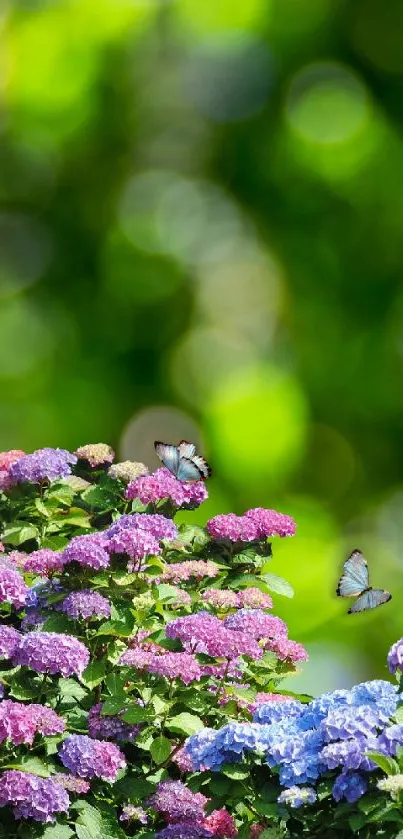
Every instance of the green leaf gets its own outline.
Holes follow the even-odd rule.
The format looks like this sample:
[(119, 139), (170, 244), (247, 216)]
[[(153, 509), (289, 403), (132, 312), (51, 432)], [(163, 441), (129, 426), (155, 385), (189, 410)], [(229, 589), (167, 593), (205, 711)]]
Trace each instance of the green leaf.
[(403, 705), (400, 705), (395, 712), (394, 715), (393, 715), (397, 723), (399, 723), (399, 724), (403, 723)]
[(171, 752), (171, 741), (167, 738), (163, 736), (159, 736), (153, 740), (150, 750), (151, 755), (156, 764), (158, 765), (165, 762), (168, 759)]
[(46, 518), (48, 518), (52, 515), (50, 511), (43, 502), (40, 498), (36, 498), (34, 502), (36, 508), (39, 513)]
[(10, 689), (10, 693), (16, 700), (28, 700), (37, 698), (38, 694), (38, 685), (30, 675), (19, 672), (10, 679), (9, 678), (8, 684)]
[(96, 659), (90, 662), (90, 663), (81, 675), (81, 680), (83, 684), (91, 690), (102, 682), (104, 678), (106, 669), (106, 664), (105, 660)]
[(133, 778), (127, 776), (120, 781), (118, 781), (114, 786), (114, 791), (118, 796), (122, 796), (123, 800), (135, 802), (139, 801), (143, 802), (145, 798), (146, 798), (153, 793), (155, 789), (155, 785), (144, 778)]
[(126, 701), (126, 697), (122, 695), (118, 695), (118, 696), (105, 699), (102, 706), (102, 716), (115, 715), (119, 713), (125, 706)]
[(135, 724), (140, 722), (152, 720), (154, 716), (154, 712), (148, 708), (135, 704), (130, 706), (122, 717), (123, 720), (128, 723), (133, 723)]
[(65, 615), (61, 613), (56, 613), (47, 618), (43, 626), (43, 631), (61, 633), (72, 634), (72, 629), (74, 626), (73, 622)]
[(33, 774), (43, 778), (49, 777), (49, 771), (47, 765), (40, 759), (36, 757), (27, 757), (16, 763), (11, 763), (1, 768), (13, 769)]
[(177, 590), (175, 587), (168, 584), (162, 584), (157, 586), (158, 600), (163, 601), (169, 600), (173, 601), (177, 600), (178, 594)]
[(250, 775), (250, 769), (247, 767), (235, 764), (224, 764), (221, 769), (221, 771), (224, 775), (233, 780), (242, 780), (246, 778)]
[(99, 628), (96, 634), (97, 636), (106, 635), (111, 635), (126, 638), (132, 635), (135, 625), (135, 620), (134, 616), (129, 609), (125, 609), (125, 610), (117, 613), (117, 617), (113, 616), (112, 620), (105, 621)]
[(7, 544), (10, 544), (14, 546), (19, 546), (29, 540), (37, 540), (39, 536), (39, 529), (33, 526), (25, 523), (11, 527), (5, 530), (2, 537), (2, 541)]
[(76, 832), (78, 839), (126, 839), (126, 834), (120, 827), (118, 823), (116, 813), (110, 806), (103, 802), (97, 802), (97, 809), (82, 800), (73, 805), (79, 810), (76, 826)]
[(68, 702), (80, 702), (87, 694), (87, 690), (80, 685), (74, 678), (61, 678), (58, 682), (58, 691), (63, 701)]
[(67, 524), (82, 528), (83, 529), (90, 529), (91, 527), (90, 519), (89, 514), (80, 508), (76, 507), (72, 507), (67, 514), (68, 515), (62, 514), (58, 518), (58, 523), (61, 523), (63, 526)]
[(66, 825), (61, 825), (56, 824), (46, 827), (40, 839), (70, 839), (74, 834), (70, 827)]
[(123, 695), (125, 686), (126, 679), (118, 674), (114, 673), (110, 673), (105, 679), (105, 685), (110, 694), (114, 697), (118, 695)]
[(112, 492), (107, 488), (97, 485), (93, 485), (84, 491), (81, 496), (82, 500), (91, 507), (97, 509), (105, 511), (108, 510), (113, 509), (116, 503), (116, 493)]
[(291, 598), (294, 596), (294, 591), (291, 585), (283, 578), (279, 576), (268, 572), (261, 575), (261, 577), (267, 585), (270, 591)]
[(46, 494), (46, 500), (53, 500), (67, 507), (71, 506), (75, 492), (74, 488), (69, 483), (66, 479), (53, 483)]
[(166, 722), (166, 727), (172, 731), (189, 736), (195, 733), (204, 727), (202, 720), (198, 716), (183, 712), (174, 717)]
[(399, 773), (399, 766), (397, 762), (393, 759), (381, 753), (374, 751), (366, 752), (366, 756), (374, 762), (378, 766), (388, 775), (393, 775)]

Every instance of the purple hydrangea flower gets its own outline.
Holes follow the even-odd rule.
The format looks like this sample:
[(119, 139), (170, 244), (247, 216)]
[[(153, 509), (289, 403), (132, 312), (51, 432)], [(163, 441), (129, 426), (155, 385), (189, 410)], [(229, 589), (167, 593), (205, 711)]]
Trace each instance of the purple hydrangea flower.
[(285, 804), (292, 808), (298, 808), (305, 805), (315, 803), (317, 796), (315, 790), (311, 787), (306, 787), (292, 786), (281, 793), (277, 799), (279, 803)]
[(259, 538), (267, 538), (275, 536), (285, 537), (295, 535), (296, 527), (295, 521), (289, 516), (270, 509), (258, 508), (247, 510), (245, 516), (251, 519), (258, 528)]
[(77, 463), (77, 457), (66, 450), (62, 449), (43, 448), (36, 451), (32, 454), (23, 456), (9, 467), (9, 475), (13, 484), (26, 482), (33, 483), (39, 483), (45, 480), (53, 481), (71, 474), (71, 466)]
[(15, 819), (31, 818), (37, 821), (47, 823), (55, 821), (55, 815), (59, 813), (67, 813), (70, 801), (66, 791), (60, 785), (50, 778), (41, 778), (33, 774), (16, 770), (6, 770), (0, 777), (0, 808), (11, 803)]
[(229, 540), (233, 542), (243, 542), (256, 541), (259, 537), (259, 533), (257, 525), (250, 519), (243, 516), (238, 516), (232, 512), (228, 514), (221, 514), (214, 517), (207, 522), (207, 531), (212, 538)]
[(122, 529), (110, 538), (108, 546), (111, 552), (122, 554), (126, 554), (134, 560), (143, 559), (150, 555), (157, 555), (161, 553), (161, 548), (158, 541), (148, 531), (138, 528)]
[(20, 627), (21, 631), (25, 633), (33, 630), (34, 628), (37, 629), (42, 627), (47, 617), (45, 613), (38, 609), (27, 609), (26, 613), (21, 622)]
[(155, 835), (155, 839), (214, 839), (214, 834), (203, 826), (195, 822), (190, 822), (186, 821), (169, 825), (159, 831)]
[(97, 534), (87, 534), (80, 536), (73, 537), (69, 544), (63, 551), (63, 559), (66, 564), (74, 561), (85, 567), (91, 567), (97, 570), (108, 566), (110, 560), (109, 555), (106, 549), (107, 539), (102, 532)]
[(0, 625), (0, 658), (9, 659), (13, 658), (16, 654), (20, 644), (22, 637), (21, 633), (12, 627), (5, 625)]
[(102, 617), (109, 618), (111, 614), (111, 607), (109, 601), (99, 593), (88, 589), (79, 591), (71, 592), (60, 605), (59, 609), (75, 620), (81, 619), (87, 620), (93, 617), (101, 618)]
[(52, 780), (62, 786), (65, 790), (79, 794), (86, 794), (90, 789), (90, 783), (82, 779), (76, 777), (68, 773), (57, 773), (52, 776)]
[(134, 726), (127, 723), (119, 717), (125, 712), (121, 711), (120, 715), (113, 715), (101, 716), (103, 704), (99, 703), (91, 708), (89, 712), (87, 722), (89, 734), (91, 738), (101, 740), (108, 740), (125, 741), (134, 742), (140, 731), (140, 726)]
[(202, 672), (199, 664), (195, 656), (189, 653), (171, 652), (164, 655), (153, 656), (151, 660), (147, 663), (146, 669), (151, 673), (165, 677), (171, 680), (177, 678), (187, 685), (196, 680), (201, 678)]
[(146, 802), (147, 806), (151, 807), (163, 815), (164, 819), (169, 822), (190, 820), (197, 821), (204, 819), (205, 807), (209, 799), (200, 793), (194, 793), (184, 784), (180, 781), (173, 781), (169, 780), (160, 782), (157, 786), (155, 793)]
[(377, 735), (377, 728), (381, 728), (381, 722), (377, 713), (369, 706), (364, 706), (357, 707), (351, 706), (330, 709), (326, 717), (320, 725), (325, 741), (340, 740), (348, 739), (352, 737), (359, 737), (364, 738)]
[(28, 588), (19, 572), (13, 566), (2, 559), (0, 562), (0, 602), (7, 602), (19, 609), (24, 606), (26, 599)]
[(398, 670), (403, 671), (403, 638), (399, 638), (391, 647), (388, 653), (388, 665), (390, 673), (395, 674)]
[(248, 633), (257, 640), (264, 638), (276, 638), (279, 636), (286, 638), (288, 632), (286, 624), (279, 618), (272, 615), (268, 615), (259, 609), (247, 609), (243, 608), (226, 618), (224, 622), (225, 626), (229, 629)]
[(361, 774), (352, 772), (343, 772), (337, 777), (333, 787), (333, 797), (336, 802), (344, 799), (351, 804), (356, 802), (366, 792), (368, 785), (367, 781)]
[(264, 649), (269, 651), (274, 652), (278, 658), (282, 661), (287, 659), (294, 664), (299, 661), (306, 661), (309, 657), (306, 649), (302, 644), (289, 639), (284, 635), (280, 635), (270, 639), (265, 643)]
[(163, 467), (156, 470), (153, 474), (138, 478), (129, 484), (126, 491), (126, 498), (130, 500), (137, 498), (144, 504), (155, 503), (164, 499), (170, 499), (177, 507), (190, 506), (193, 508), (199, 506), (208, 496), (207, 490), (203, 481), (191, 482), (184, 482), (180, 481), (171, 474), (168, 469)]
[(102, 443), (97, 443), (95, 444), (87, 444), (78, 448), (75, 453), (78, 458), (88, 461), (89, 465), (93, 468), (106, 464), (110, 464), (114, 461), (115, 454), (113, 450), (109, 445)]
[(63, 732), (65, 728), (65, 721), (50, 708), (37, 704), (24, 705), (10, 700), (0, 701), (0, 743), (8, 739), (15, 745), (31, 745), (37, 732), (46, 735), (55, 735)]
[(119, 820), (123, 822), (128, 822), (137, 821), (144, 825), (148, 823), (148, 817), (144, 809), (129, 803), (123, 806), (121, 816), (120, 814)]
[(389, 755), (395, 755), (398, 745), (403, 745), (403, 724), (393, 724), (384, 729), (378, 739), (378, 750), (382, 751)]
[(125, 529), (135, 529), (139, 528), (148, 532), (157, 540), (173, 540), (178, 536), (178, 531), (177, 527), (171, 519), (159, 514), (138, 514), (126, 514), (119, 517), (108, 529), (107, 534), (109, 538), (115, 535)]
[(55, 674), (60, 674), (65, 677), (75, 674), (80, 675), (88, 665), (90, 656), (89, 651), (83, 643), (73, 636), (51, 632), (34, 631), (22, 636), (17, 650), (14, 656), (14, 663), (30, 667), (37, 672)]
[(23, 564), (23, 568), (24, 572), (36, 574), (45, 577), (52, 575), (53, 573), (62, 571), (65, 561), (63, 553), (44, 548), (33, 552), (25, 557)]
[(251, 658), (258, 659), (262, 657), (262, 649), (250, 634), (240, 631), (235, 632), (228, 628), (223, 621), (207, 612), (202, 611), (195, 614), (174, 619), (166, 625), (166, 637), (179, 639), (190, 650), (208, 654), (215, 657), (235, 658), (241, 655), (246, 655)]
[(123, 754), (116, 745), (107, 741), (94, 739), (85, 735), (71, 735), (64, 740), (59, 749), (59, 757), (64, 766), (77, 776), (90, 779), (96, 777), (111, 782), (115, 781), (120, 770), (127, 765)]

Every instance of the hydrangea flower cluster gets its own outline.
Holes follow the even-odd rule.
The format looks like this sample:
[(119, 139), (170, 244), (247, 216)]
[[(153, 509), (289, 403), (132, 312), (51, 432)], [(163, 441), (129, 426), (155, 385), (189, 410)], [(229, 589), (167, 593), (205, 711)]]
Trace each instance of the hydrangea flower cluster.
[[(127, 723), (121, 719), (120, 715), (114, 715), (102, 716), (102, 703), (98, 703), (90, 709), (87, 720), (88, 729), (90, 737), (94, 739), (134, 742), (140, 731), (140, 726), (134, 726)], [(124, 714), (123, 710), (120, 714)]]
[(9, 467), (8, 474), (12, 484), (25, 483), (40, 483), (44, 481), (53, 481), (68, 476), (71, 472), (71, 466), (77, 463), (77, 456), (64, 449), (43, 448), (38, 450), (31, 454), (22, 456)]
[[(161, 553), (161, 548), (159, 542), (148, 532), (140, 528), (131, 528), (123, 529), (123, 528), (108, 539), (108, 548), (111, 553), (125, 554), (133, 560), (141, 560), (151, 555), (157, 555)], [(135, 562), (129, 562), (128, 569), (131, 570), (134, 566)]]
[(178, 531), (177, 527), (173, 521), (165, 516), (158, 514), (149, 515), (145, 513), (141, 514), (125, 514), (116, 519), (108, 529), (107, 534), (109, 538), (119, 534), (122, 530), (139, 528), (146, 531), (158, 541), (163, 540), (174, 540), (178, 535)]
[(144, 504), (156, 504), (161, 501), (167, 499), (178, 507), (197, 507), (208, 498), (208, 493), (205, 485), (203, 481), (192, 482), (194, 483), (180, 481), (171, 474), (165, 467), (161, 467), (150, 475), (140, 477), (129, 483), (126, 492), (127, 500), (138, 499)]
[(108, 474), (111, 478), (119, 480), (125, 483), (129, 483), (134, 481), (138, 478), (148, 475), (149, 471), (146, 465), (140, 462), (136, 462), (128, 460), (111, 465), (108, 471)]
[(82, 589), (84, 590), (71, 592), (61, 603), (58, 608), (70, 617), (76, 620), (81, 618), (85, 620), (92, 618), (109, 618), (111, 614), (111, 607), (109, 601), (99, 593), (89, 589)]
[(236, 592), (230, 589), (215, 589), (217, 588), (206, 589), (202, 594), (201, 599), (209, 605), (216, 609), (223, 610), (236, 609), (245, 607), (251, 609), (271, 609), (273, 606), (272, 598), (267, 594), (254, 587)]
[(8, 739), (15, 745), (25, 744), (31, 745), (37, 732), (46, 735), (54, 735), (62, 733), (65, 729), (65, 721), (51, 709), (39, 704), (26, 705), (8, 700), (2, 700), (0, 704), (0, 743)]
[(166, 637), (180, 640), (185, 647), (193, 652), (204, 653), (214, 657), (223, 657), (231, 659), (244, 655), (256, 660), (262, 657), (263, 651), (255, 639), (245, 632), (239, 631), (232, 631), (231, 627), (227, 627), (224, 621), (204, 611), (172, 620), (166, 626)]
[[(232, 722), (216, 732), (210, 729), (203, 729), (188, 740), (185, 751), (189, 756), (195, 769), (210, 769), (217, 772), (224, 763), (236, 763), (248, 752), (261, 753), (270, 767), (279, 769), (279, 782), (287, 789), (280, 801), (287, 803), (290, 788), (314, 782), (329, 770), (341, 769), (334, 783), (333, 795), (336, 801), (344, 799), (353, 804), (365, 791), (368, 785), (364, 773), (372, 771), (376, 765), (367, 758), (366, 752), (376, 750), (390, 756), (396, 753), (397, 744), (403, 744), (403, 725), (389, 725), (399, 700), (398, 688), (386, 681), (376, 680), (356, 685), (352, 689), (325, 694), (305, 705), (295, 700), (284, 702), (272, 702), (259, 706), (254, 714), (254, 722), (241, 725)], [(292, 806), (301, 806), (293, 800)], [(301, 803), (309, 803), (309, 798)]]
[(106, 548), (107, 540), (103, 533), (99, 534), (87, 534), (80, 536), (73, 537), (68, 545), (63, 552), (63, 560), (65, 564), (72, 562), (76, 562), (84, 567), (89, 567), (97, 570), (109, 566), (110, 558)]
[(0, 558), (0, 602), (8, 602), (17, 609), (20, 609), (24, 606), (28, 589), (21, 574), (13, 567), (12, 563), (8, 562), (5, 558)]
[(238, 516), (232, 513), (218, 515), (207, 521), (207, 530), (212, 539), (227, 540), (234, 542), (250, 542), (277, 536), (283, 537), (294, 535), (296, 530), (295, 522), (291, 517), (273, 510), (261, 508), (255, 508), (247, 511), (243, 516)]
[(114, 744), (104, 740), (93, 739), (85, 735), (70, 735), (64, 740), (59, 749), (59, 756), (62, 763), (72, 774), (84, 779), (100, 778), (111, 782), (115, 781), (120, 770), (127, 766), (123, 753)]
[(73, 636), (51, 632), (34, 631), (22, 636), (14, 657), (14, 663), (26, 666), (40, 673), (60, 674), (65, 677), (75, 674), (80, 675), (88, 665), (90, 656), (89, 651), (83, 643)]
[(0, 453), (0, 491), (6, 492), (12, 487), (12, 481), (9, 472), (9, 467), (23, 457), (25, 457), (25, 452), (21, 450), (11, 450)]
[(177, 562), (166, 566), (159, 578), (160, 581), (177, 583), (190, 581), (190, 579), (199, 580), (203, 579), (204, 577), (213, 578), (217, 576), (219, 572), (219, 567), (213, 562), (209, 560), (187, 560), (189, 561)]
[(63, 787), (52, 779), (39, 777), (30, 773), (17, 770), (7, 770), (0, 775), (0, 808), (11, 803), (15, 819), (28, 818), (45, 823), (54, 822), (57, 814), (67, 812), (70, 804), (69, 796)]
[(15, 657), (21, 641), (22, 637), (21, 633), (13, 627), (4, 624), (0, 626), (0, 658), (8, 659), (12, 659)]
[(164, 819), (168, 822), (183, 821), (199, 821), (203, 819), (205, 814), (205, 806), (209, 800), (200, 793), (194, 793), (184, 784), (180, 781), (164, 781), (159, 783), (155, 792), (147, 802), (147, 806), (151, 807), (163, 815)]
[(54, 574), (62, 571), (65, 562), (64, 553), (44, 548), (35, 551), (28, 555), (24, 555), (22, 565), (24, 572), (36, 574), (42, 577), (49, 577)]
[(80, 447), (76, 450), (75, 455), (79, 458), (88, 461), (89, 465), (93, 468), (112, 463), (115, 456), (114, 450), (109, 445), (102, 443), (95, 444), (87, 444)]

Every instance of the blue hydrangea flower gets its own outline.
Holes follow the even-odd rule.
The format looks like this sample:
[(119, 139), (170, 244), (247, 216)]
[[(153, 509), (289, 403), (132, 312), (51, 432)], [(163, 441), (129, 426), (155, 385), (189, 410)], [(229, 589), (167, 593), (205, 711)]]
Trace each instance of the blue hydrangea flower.
[(376, 768), (376, 765), (367, 757), (365, 753), (372, 750), (376, 751), (378, 746), (376, 738), (358, 738), (343, 740), (340, 742), (333, 742), (324, 746), (320, 754), (321, 759), (329, 770), (340, 767), (344, 770), (359, 770), (370, 771)]
[(254, 722), (265, 724), (270, 724), (276, 722), (280, 722), (293, 718), (297, 719), (302, 717), (307, 706), (298, 701), (292, 701), (285, 703), (276, 703), (274, 702), (262, 705), (254, 712), (253, 717)]
[(394, 724), (384, 729), (378, 739), (378, 749), (389, 755), (396, 755), (396, 750), (398, 745), (403, 745), (403, 725), (399, 724)]
[(375, 711), (383, 722), (387, 722), (394, 713), (396, 709), (399, 699), (398, 689), (397, 686), (383, 680), (372, 680), (354, 686), (351, 690), (351, 696), (352, 704), (356, 706), (360, 706), (364, 705), (369, 706)]
[(381, 714), (377, 713), (376, 710), (366, 705), (358, 707), (349, 706), (341, 707), (337, 707), (329, 710), (327, 716), (321, 721), (320, 728), (326, 741), (331, 741), (347, 739), (354, 737), (366, 737), (375, 736), (378, 729), (382, 728)]
[(337, 778), (333, 787), (333, 799), (338, 802), (343, 799), (350, 803), (354, 803), (367, 791), (368, 784), (365, 778), (358, 773), (350, 772), (342, 772)]

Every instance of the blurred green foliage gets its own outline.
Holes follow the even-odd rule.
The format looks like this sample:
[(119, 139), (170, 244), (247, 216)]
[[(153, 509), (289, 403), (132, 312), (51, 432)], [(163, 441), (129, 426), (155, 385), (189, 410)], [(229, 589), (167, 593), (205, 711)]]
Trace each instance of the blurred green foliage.
[[(364, 675), (382, 676), (387, 645), (401, 635), (403, 512), (403, 312), (402, 259), (403, 193), (402, 6), (399, 0), (358, 0), (354, 4), (337, 0), (170, 0), (4, 0), (0, 13), (0, 258), (1, 448), (71, 447), (102, 439), (115, 445), (121, 456), (153, 462), (152, 441), (157, 436), (174, 440), (191, 435), (201, 443), (213, 465), (207, 514), (260, 504), (279, 508), (299, 519), (299, 537), (279, 544), (272, 569), (289, 577), (296, 590), (296, 601), (278, 607), (290, 623), (291, 635), (311, 645), (314, 663), (309, 686), (319, 680), (331, 656), (330, 683)], [(333, 593), (343, 558), (357, 545), (367, 552), (375, 583), (392, 589), (394, 600), (375, 613), (349, 619)]]

